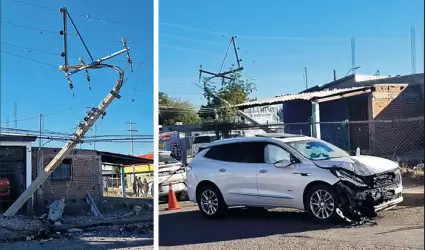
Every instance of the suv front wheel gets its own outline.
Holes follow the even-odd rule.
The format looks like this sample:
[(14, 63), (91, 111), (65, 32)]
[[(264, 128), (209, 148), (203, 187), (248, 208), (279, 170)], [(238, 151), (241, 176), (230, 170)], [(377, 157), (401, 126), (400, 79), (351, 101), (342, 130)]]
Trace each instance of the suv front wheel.
[(336, 193), (331, 186), (322, 184), (318, 184), (309, 189), (305, 198), (306, 208), (309, 214), (315, 222), (328, 223), (337, 221), (338, 215), (336, 209), (339, 203), (338, 197)]
[(205, 185), (200, 187), (197, 194), (197, 201), (199, 209), (204, 216), (211, 219), (217, 218), (223, 215), (228, 209), (220, 192), (216, 186), (212, 185)]

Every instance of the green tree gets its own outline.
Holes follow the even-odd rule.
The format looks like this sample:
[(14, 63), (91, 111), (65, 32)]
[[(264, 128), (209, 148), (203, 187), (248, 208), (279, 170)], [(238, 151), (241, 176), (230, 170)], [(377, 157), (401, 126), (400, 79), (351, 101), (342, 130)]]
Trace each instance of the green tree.
[(196, 109), (193, 104), (186, 100), (181, 99), (177, 98), (173, 98), (169, 96), (163, 92), (159, 92), (158, 96), (159, 98), (159, 125), (173, 125), (177, 122), (181, 122), (184, 124), (197, 124), (201, 121)]
[(113, 172), (116, 174), (121, 174), (121, 167), (119, 166), (113, 166)]
[[(218, 84), (212, 81), (208, 81), (204, 78), (204, 96), (207, 100), (207, 104), (203, 106), (204, 109), (215, 110), (217, 113), (217, 117), (213, 118), (212, 119), (217, 120), (221, 122), (231, 122), (235, 121), (237, 108), (232, 105), (240, 104), (250, 100), (249, 96), (252, 92), (256, 90), (254, 79), (244, 79), (240, 72), (236, 72), (229, 75), (232, 80), (226, 80), (221, 82), (220, 85), (222, 87), (217, 88)], [(201, 116), (204, 122), (211, 120), (211, 119), (211, 115), (205, 115)], [(230, 69), (234, 69), (233, 65)]]

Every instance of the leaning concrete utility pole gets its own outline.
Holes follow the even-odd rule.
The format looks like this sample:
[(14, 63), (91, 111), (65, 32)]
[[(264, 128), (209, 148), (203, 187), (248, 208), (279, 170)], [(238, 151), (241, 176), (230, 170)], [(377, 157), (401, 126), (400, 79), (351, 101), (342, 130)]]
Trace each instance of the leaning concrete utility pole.
[(87, 78), (89, 82), (88, 69), (112, 68), (118, 73), (118, 79), (116, 84), (108, 94), (97, 107), (93, 108), (87, 115), (78, 125), (78, 129), (67, 143), (45, 168), (39, 173), (37, 177), (4, 214), (7, 217), (15, 215), (16, 213), (44, 182), (63, 160), (74, 148), (82, 139), (87, 132), (94, 124), (99, 117), (103, 117), (106, 113), (105, 111), (115, 98), (120, 98), (119, 92), (124, 82), (124, 71), (116, 65), (104, 64), (102, 62), (123, 53), (128, 53), (129, 49), (126, 44), (125, 40), (123, 38), (123, 43), (125, 48), (108, 56), (92, 61), (92, 63), (86, 64), (80, 57), (81, 65), (68, 65), (67, 35), (66, 20), (69, 18), (77, 32), (77, 33), (88, 53), (91, 59), (92, 57), (80, 34), (66, 8), (61, 8), (60, 11), (63, 15), (64, 29), (61, 33), (64, 37), (64, 51), (62, 54), (65, 60), (65, 64), (60, 66), (59, 69), (65, 72), (66, 78), (68, 79), (69, 87), (73, 89), (70, 76), (85, 69)]

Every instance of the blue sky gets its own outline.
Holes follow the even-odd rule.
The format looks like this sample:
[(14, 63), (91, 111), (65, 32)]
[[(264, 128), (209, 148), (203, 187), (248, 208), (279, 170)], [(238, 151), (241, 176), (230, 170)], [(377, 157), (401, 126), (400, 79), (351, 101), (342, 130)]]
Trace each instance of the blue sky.
[[(72, 133), (76, 125), (85, 115), (88, 107), (97, 106), (115, 84), (117, 77), (114, 71), (106, 69), (91, 71), (91, 92), (88, 88), (84, 72), (72, 77), (75, 97), (71, 93), (63, 73), (57, 69), (63, 62), (63, 58), (57, 55), (63, 51), (63, 37), (58, 34), (63, 26), (61, 13), (57, 10), (61, 7), (67, 7), (73, 18), (82, 36), (95, 59), (102, 57), (122, 49), (121, 38), (126, 36), (135, 67), (142, 59), (143, 62), (124, 85), (121, 92), (122, 99), (116, 99), (108, 109), (103, 122), (99, 119), (97, 123), (97, 135), (114, 134), (128, 134), (126, 121), (138, 123), (134, 126), (140, 135), (153, 135), (153, 1), (127, 1), (123, 4), (115, 1), (103, 1), (100, 5), (96, 1), (68, 0), (24, 1), (52, 8), (53, 10), (40, 8), (10, 0), (3, 0), (1, 4), (1, 79), (1, 125), (6, 128), (6, 120), (9, 115), (9, 127), (14, 127), (14, 101), (17, 105), (18, 128), (24, 129), (39, 130), (39, 119), (25, 119), (37, 116), (41, 113), (46, 114), (58, 113), (43, 117), (45, 130)], [(90, 59), (76, 35), (69, 35), (69, 48), (70, 64), (79, 64), (78, 58), (83, 57), (87, 63)], [(130, 142), (116, 142), (114, 143), (96, 143), (96, 149), (130, 154)], [(135, 154), (153, 152), (153, 141), (146, 143), (135, 143)], [(125, 54), (109, 61), (124, 68), (126, 64)], [(16, 55), (49, 64), (50, 66), (16, 57), (6, 53), (12, 53)], [(76, 34), (70, 22), (68, 21), (69, 33)], [(53, 142), (45, 145), (55, 147), (64, 145)], [(36, 29), (23, 28), (15, 25), (29, 26)], [(85, 15), (100, 18), (101, 20), (83, 16)], [(41, 50), (50, 53), (42, 53), (35, 50)], [(83, 147), (93, 148), (93, 145), (87, 145)], [(94, 135), (93, 130), (86, 135)], [(131, 72), (127, 69), (126, 76)], [(79, 16), (74, 14), (84, 14)]]
[[(343, 77), (351, 67), (351, 36), (356, 38), (356, 64), (361, 67), (356, 73), (361, 74), (374, 74), (378, 69), (382, 75), (411, 74), (410, 37), (411, 25), (416, 29), (416, 72), (423, 72), (424, 23), (423, 0), (400, 1), (392, 0), (369, 0), (346, 1), (335, 0), (317, 1), (310, 0), (236, 1), (217, 0), (213, 1), (199, 1), (191, 0), (183, 1), (161, 0), (159, 7), (160, 16), (159, 59), (159, 89), (173, 96), (187, 99), (198, 105), (205, 103), (200, 89), (192, 84), (198, 82), (198, 70), (201, 63), (205, 70), (218, 72), (231, 36), (236, 35), (244, 69), (243, 76), (249, 78), (254, 77), (258, 90), (251, 96), (261, 98), (267, 98), (282, 94), (304, 90), (303, 68), (307, 66), (309, 86), (328, 83), (333, 80), (333, 70), (336, 70), (337, 77)], [(233, 53), (229, 53), (225, 66), (229, 66), (236, 62)]]

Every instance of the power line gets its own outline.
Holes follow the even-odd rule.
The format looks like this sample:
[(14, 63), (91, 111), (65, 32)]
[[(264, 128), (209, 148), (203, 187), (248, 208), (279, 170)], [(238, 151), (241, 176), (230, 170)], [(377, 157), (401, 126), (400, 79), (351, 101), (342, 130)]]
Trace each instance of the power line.
[[(97, 17), (87, 14), (82, 14), (70, 12), (69, 13), (76, 16), (83, 17), (89, 19), (97, 20), (105, 22), (120, 24), (136, 27), (142, 28), (146, 28), (148, 26), (134, 24), (132, 23), (114, 20)], [(44, 9), (53, 11), (58, 12), (58, 10), (54, 8), (40, 5), (35, 4), (17, 0), (9, 0), (11, 1), (23, 4), (30, 6)]]
[[(319, 40), (329, 40), (342, 39), (346, 39), (349, 37), (304, 37), (282, 36), (269, 36), (249, 35), (237, 35), (238, 38), (240, 38), (258, 40), (306, 40), (306, 39), (310, 40), (314, 39)], [(232, 35), (222, 32), (214, 31), (206, 29), (192, 27), (178, 24), (174, 24), (165, 22), (161, 22), (158, 24), (165, 26), (182, 29), (191, 31), (195, 31), (214, 35), (218, 35), (222, 37), (228, 37), (228, 38), (232, 37)]]
[(58, 67), (54, 65), (43, 62), (33, 59), (18, 55), (2, 50), (1, 51), (0, 49), (1, 53), (9, 54), (9, 55), (17, 57), (23, 59), (27, 60), (41, 64), (51, 67), (55, 68), (57, 69)]
[(196, 31), (200, 32), (207, 33), (215, 35), (220, 35), (223, 37), (231, 37), (231, 35), (225, 33), (213, 31), (205, 29), (195, 28), (193, 27), (176, 24), (168, 23), (164, 22), (160, 22), (159, 24), (170, 27), (178, 28), (192, 31)]
[[(73, 109), (74, 108), (70, 108), (63, 110), (52, 113), (46, 114), (41, 116), (43, 117), (59, 114)], [(31, 117), (20, 119), (18, 119), (11, 122), (13, 122), (30, 120), (34, 119), (38, 119), (40, 118), (39, 114), (38, 116)], [(6, 122), (1, 122), (4, 123)]]
[[(1, 20), (0, 22), (6, 24), (22, 28), (24, 28), (37, 31), (41, 34), (43, 34), (43, 32), (55, 34), (60, 34), (59, 32), (50, 30), (42, 29), (37, 28), (25, 25), (17, 24)], [(105, 41), (109, 42), (120, 43), (122, 44), (122, 41), (117, 40), (113, 40), (95, 37), (85, 36), (85, 38), (86, 38), (94, 40)], [(128, 42), (129, 45), (136, 46), (147, 47), (151, 47), (154, 45), (144, 45), (144, 44)], [(72, 37), (79, 38), (77, 34), (71, 33), (67, 33)]]
[(159, 44), (159, 46), (174, 49), (184, 51), (196, 53), (201, 54), (217, 57), (222, 57), (221, 55), (212, 53), (206, 51), (193, 49), (183, 47), (179, 46), (176, 46), (164, 44)]
[(170, 34), (165, 33), (161, 33), (158, 35), (166, 37), (173, 38), (181, 40), (193, 41), (195, 42), (208, 44), (213, 45), (219, 46), (223, 46), (226, 44), (224, 43), (220, 43), (212, 42), (204, 40), (195, 39), (183, 36), (172, 35)]
[(5, 42), (0, 42), (0, 44), (3, 44), (9, 46), (20, 48), (27, 50), (29, 53), (33, 51), (49, 54), (56, 55), (56, 56), (60, 56), (60, 53), (56, 53), (48, 51), (38, 49), (22, 46), (9, 43)]

